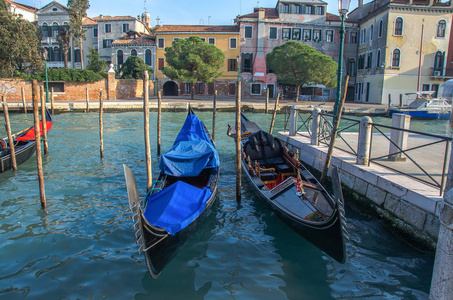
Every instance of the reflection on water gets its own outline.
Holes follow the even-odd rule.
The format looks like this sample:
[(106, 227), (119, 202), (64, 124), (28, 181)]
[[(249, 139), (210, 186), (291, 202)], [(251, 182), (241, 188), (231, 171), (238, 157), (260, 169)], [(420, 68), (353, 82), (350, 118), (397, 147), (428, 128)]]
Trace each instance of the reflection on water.
[[(152, 280), (146, 269), (142, 255), (138, 254), (128, 208), (122, 166), (123, 162), (131, 167), (137, 178), (139, 189), (144, 197), (146, 177), (144, 165), (143, 122), (141, 113), (104, 114), (104, 160), (99, 159), (98, 115), (77, 113), (57, 115), (49, 136), (50, 154), (44, 157), (44, 168), (48, 213), (40, 209), (39, 193), (36, 174), (35, 157), (20, 166), (16, 174), (10, 171), (0, 175), (0, 299), (102, 299), (232, 299), (327, 299), (340, 298), (395, 299), (426, 299), (428, 294), (434, 257), (413, 250), (393, 237), (377, 222), (346, 209), (347, 226), (350, 237), (347, 262), (343, 266), (326, 256), (291, 230), (272, 213), (253, 193), (250, 186), (244, 182), (242, 203), (238, 204), (235, 199), (234, 142), (224, 134), (228, 123), (234, 124), (234, 115), (230, 113), (217, 113), (217, 144), (221, 160), (221, 177), (218, 199), (211, 213), (199, 230), (166, 268), (157, 280)], [(162, 151), (169, 150), (185, 117), (185, 113), (163, 113)], [(152, 113), (150, 120), (154, 175), (158, 174), (158, 161), (155, 150), (155, 134), (156, 114)], [(32, 115), (11, 115), (13, 131), (18, 131), (32, 122)], [(267, 130), (272, 115), (254, 114), (248, 116)], [(201, 112), (199, 116), (211, 128), (211, 113)], [(275, 132), (283, 128), (283, 115), (278, 115)]]

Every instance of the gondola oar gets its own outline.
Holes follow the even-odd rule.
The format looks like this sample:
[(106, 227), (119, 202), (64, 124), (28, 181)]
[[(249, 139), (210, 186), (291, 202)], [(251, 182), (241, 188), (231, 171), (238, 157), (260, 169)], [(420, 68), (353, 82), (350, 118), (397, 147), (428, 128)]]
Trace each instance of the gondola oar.
[(139, 193), (136, 180), (134, 175), (131, 169), (127, 165), (123, 164), (125, 178), (129, 203), (130, 208), (133, 213), (132, 218), (134, 222), (134, 227), (137, 231), (135, 235), (137, 240), (137, 244), (139, 247), (139, 254), (143, 251), (144, 246), (143, 245), (143, 236), (144, 236), (142, 223), (141, 216), (141, 209), (139, 197)]

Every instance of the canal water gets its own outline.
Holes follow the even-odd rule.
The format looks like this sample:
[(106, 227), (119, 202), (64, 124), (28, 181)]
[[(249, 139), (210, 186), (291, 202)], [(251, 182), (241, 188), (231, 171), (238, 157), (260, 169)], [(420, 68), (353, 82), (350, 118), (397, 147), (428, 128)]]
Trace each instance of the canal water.
[[(221, 161), (221, 175), (218, 199), (211, 213), (199, 230), (164, 270), (158, 280), (153, 280), (147, 272), (143, 256), (138, 254), (128, 207), (122, 164), (127, 164), (136, 175), (140, 192), (144, 196), (146, 183), (142, 112), (104, 114), (104, 134), (105, 156), (102, 161), (99, 156), (98, 114), (76, 113), (54, 115), (54, 124), (49, 135), (49, 154), (43, 158), (47, 206), (47, 213), (40, 208), (35, 156), (20, 166), (17, 172), (8, 171), (0, 176), (0, 299), (339, 299), (427, 299), (429, 292), (434, 257), (432, 253), (423, 253), (408, 246), (387, 231), (378, 220), (357, 213), (346, 206), (347, 229), (350, 239), (347, 245), (347, 263), (339, 264), (308, 243), (283, 223), (254, 195), (250, 186), (244, 181), (241, 204), (235, 201), (234, 141), (226, 136), (227, 124), (234, 124), (234, 113), (217, 113), (216, 141)], [(163, 113), (162, 151), (170, 148), (185, 118), (186, 113)], [(154, 176), (158, 175), (158, 159), (156, 155), (156, 113), (151, 113), (153, 169)], [(15, 114), (11, 116), (13, 130), (18, 131), (32, 123), (32, 115)], [(272, 115), (248, 114), (249, 118), (268, 130)], [(211, 128), (212, 113), (198, 112), (199, 117)], [(278, 115), (275, 131), (283, 129), (283, 115)], [(4, 129), (0, 127), (0, 136), (5, 136)], [(435, 127), (449, 127), (446, 122)]]

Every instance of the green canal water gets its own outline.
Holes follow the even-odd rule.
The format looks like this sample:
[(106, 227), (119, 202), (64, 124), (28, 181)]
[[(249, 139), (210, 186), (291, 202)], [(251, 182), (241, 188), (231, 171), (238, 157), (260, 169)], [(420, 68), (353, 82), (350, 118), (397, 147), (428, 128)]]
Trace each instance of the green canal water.
[[(102, 161), (99, 156), (98, 115), (77, 113), (54, 115), (54, 124), (49, 136), (50, 153), (43, 158), (47, 206), (47, 213), (40, 208), (35, 156), (20, 166), (17, 172), (8, 171), (0, 176), (0, 299), (339, 299), (424, 299), (428, 298), (434, 255), (415, 250), (390, 234), (379, 221), (357, 213), (346, 207), (347, 228), (350, 240), (347, 245), (347, 263), (339, 264), (311, 245), (285, 225), (254, 195), (250, 186), (244, 182), (242, 192), (242, 202), (238, 204), (235, 198), (234, 141), (226, 136), (227, 123), (234, 124), (234, 113), (217, 113), (216, 142), (221, 161), (221, 175), (218, 199), (211, 213), (198, 231), (165, 269), (157, 280), (153, 280), (147, 272), (143, 256), (138, 254), (128, 207), (122, 164), (130, 165), (137, 178), (140, 192), (144, 197), (146, 181), (143, 136), (143, 115), (137, 112), (104, 114), (104, 134), (105, 156)], [(162, 151), (170, 148), (185, 118), (186, 113), (163, 113)], [(156, 113), (151, 113), (151, 133), (154, 176), (158, 175), (158, 159), (156, 155)], [(11, 118), (13, 131), (18, 131), (33, 123), (31, 115), (13, 114)], [(248, 114), (250, 118), (267, 130), (272, 115)], [(431, 121), (438, 133), (448, 130), (448, 122)], [(199, 111), (198, 115), (210, 129), (212, 113)], [(278, 115), (275, 132), (283, 128), (283, 115)], [(2, 126), (0, 136), (6, 136)], [(421, 129), (427, 124), (419, 124)]]

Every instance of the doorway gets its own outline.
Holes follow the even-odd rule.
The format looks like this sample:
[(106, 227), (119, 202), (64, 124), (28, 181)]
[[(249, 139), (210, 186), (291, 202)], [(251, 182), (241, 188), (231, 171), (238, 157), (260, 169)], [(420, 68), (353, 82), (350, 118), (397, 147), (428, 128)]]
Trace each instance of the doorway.
[(175, 82), (171, 81), (167, 81), (163, 86), (163, 95), (166, 96), (178, 96), (178, 86)]

